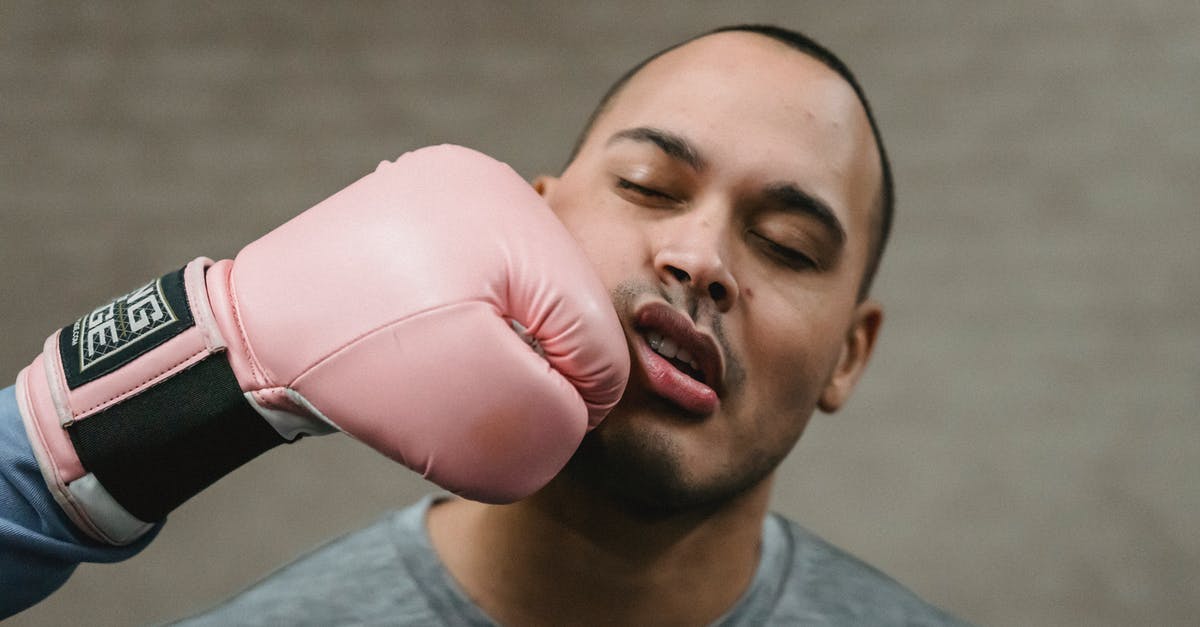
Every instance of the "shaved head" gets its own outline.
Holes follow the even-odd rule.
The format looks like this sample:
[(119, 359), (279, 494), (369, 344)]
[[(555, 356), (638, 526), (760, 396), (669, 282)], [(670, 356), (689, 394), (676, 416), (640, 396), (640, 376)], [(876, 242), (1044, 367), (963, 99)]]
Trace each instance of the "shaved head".
[(811, 38), (799, 32), (771, 25), (736, 25), (718, 28), (677, 43), (653, 54), (635, 65), (611, 85), (589, 117), (572, 150), (568, 163), (574, 160), (598, 121), (608, 110), (632, 78), (650, 63), (669, 52), (699, 39), (723, 32), (746, 32), (769, 38), (818, 61), (835, 72), (851, 86), (868, 119), (879, 158), (880, 178), (872, 220), (870, 255), (859, 287), (859, 299), (865, 299), (869, 293), (890, 235), (894, 212), (894, 185), (890, 165), (881, 135), (865, 93), (847, 65), (829, 50)]

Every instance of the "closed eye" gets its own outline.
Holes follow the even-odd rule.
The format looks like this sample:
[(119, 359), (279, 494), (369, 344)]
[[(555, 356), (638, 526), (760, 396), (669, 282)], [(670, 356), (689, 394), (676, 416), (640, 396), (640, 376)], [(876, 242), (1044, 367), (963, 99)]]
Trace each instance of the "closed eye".
[(618, 188), (625, 189), (649, 199), (657, 199), (671, 201), (675, 201), (675, 198), (667, 194), (645, 186), (634, 183), (618, 176), (615, 183)]
[(818, 269), (818, 264), (810, 257), (799, 251), (776, 242), (754, 231), (749, 231), (750, 235), (761, 243), (770, 256), (785, 266), (797, 270)]

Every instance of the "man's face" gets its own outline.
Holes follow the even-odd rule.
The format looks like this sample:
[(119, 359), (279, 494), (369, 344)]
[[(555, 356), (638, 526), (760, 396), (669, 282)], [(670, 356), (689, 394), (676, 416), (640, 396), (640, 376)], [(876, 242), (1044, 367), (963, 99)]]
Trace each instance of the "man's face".
[(867, 261), (872, 217), (880, 189), (879, 159), (868, 122), (852, 88), (834, 72), (808, 56), (758, 34), (726, 33), (705, 37), (661, 56), (635, 76), (601, 116), (576, 157), (559, 178), (540, 178), (536, 185), (587, 252), (611, 292), (633, 356), (633, 374), (621, 403), (587, 439), (566, 472), (643, 508), (672, 510), (720, 503), (762, 482), (795, 444), (816, 407), (834, 412), (845, 400), (866, 363), (880, 320), (879, 306), (856, 297)]

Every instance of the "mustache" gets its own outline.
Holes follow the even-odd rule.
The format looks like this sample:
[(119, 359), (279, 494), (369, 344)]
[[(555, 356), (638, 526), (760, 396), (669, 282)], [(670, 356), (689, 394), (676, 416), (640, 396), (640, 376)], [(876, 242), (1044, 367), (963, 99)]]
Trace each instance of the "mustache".
[(630, 279), (618, 283), (610, 292), (610, 296), (618, 313), (624, 318), (632, 313), (634, 304), (640, 297), (648, 294), (657, 295), (677, 310), (684, 311), (696, 326), (705, 326), (711, 329), (714, 339), (722, 351), (725, 361), (725, 385), (730, 391), (739, 389), (745, 378), (745, 372), (738, 354), (734, 349), (728, 337), (724, 317), (712, 302), (706, 302), (692, 290), (683, 285), (674, 290), (663, 285), (639, 279)]

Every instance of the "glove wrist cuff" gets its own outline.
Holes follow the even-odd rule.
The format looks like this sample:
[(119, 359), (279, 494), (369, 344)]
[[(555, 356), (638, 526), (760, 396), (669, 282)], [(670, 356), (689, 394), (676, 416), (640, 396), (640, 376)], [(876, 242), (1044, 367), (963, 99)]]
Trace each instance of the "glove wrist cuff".
[(223, 355), (211, 355), (173, 377), (66, 429), (82, 464), (129, 514), (142, 521), (158, 521), (179, 505), (236, 468), (286, 440), (264, 421), (247, 401)]
[[(215, 323), (205, 287), (205, 270), (214, 262), (200, 257), (180, 270), (161, 277), (97, 309), (47, 338), (44, 351), (18, 376), (19, 408), (47, 486), (69, 517), (88, 535), (112, 545), (132, 542), (171, 509), (251, 457), (284, 440), (248, 404), (225, 358), (225, 342)], [(274, 439), (259, 434), (265, 428)]]

